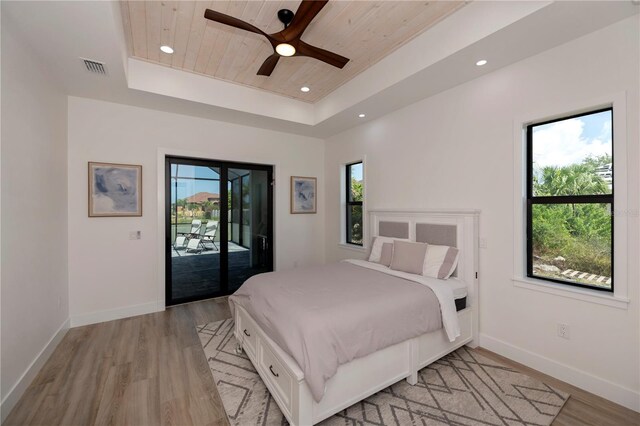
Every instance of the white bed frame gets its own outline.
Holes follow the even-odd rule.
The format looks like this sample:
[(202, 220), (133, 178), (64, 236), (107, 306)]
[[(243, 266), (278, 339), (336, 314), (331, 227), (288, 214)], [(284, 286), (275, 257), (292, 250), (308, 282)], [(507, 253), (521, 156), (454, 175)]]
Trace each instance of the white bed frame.
[(457, 246), (461, 251), (455, 279), (467, 283), (467, 307), (458, 312), (461, 334), (454, 342), (450, 342), (442, 329), (407, 340), (340, 366), (335, 376), (327, 382), (325, 394), (319, 403), (314, 400), (304, 379), (304, 375), (295, 361), (272, 340), (266, 334), (243, 308), (237, 305), (235, 311), (235, 337), (250, 359), (286, 418), (293, 425), (313, 425), (404, 378), (412, 385), (417, 383), (419, 370), (465, 344), (475, 348), (478, 344), (478, 224), (479, 212), (474, 210), (452, 211), (370, 211), (370, 235), (365, 235), (365, 242), (377, 236), (380, 222), (405, 222), (409, 224), (409, 239), (415, 241), (417, 224), (424, 223), (456, 226)]

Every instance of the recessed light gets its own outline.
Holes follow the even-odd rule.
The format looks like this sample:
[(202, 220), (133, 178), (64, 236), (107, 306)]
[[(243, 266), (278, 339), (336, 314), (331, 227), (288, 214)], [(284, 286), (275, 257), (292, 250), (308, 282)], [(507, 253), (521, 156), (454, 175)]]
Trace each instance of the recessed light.
[(357, 116), (360, 118), (364, 118), (367, 116), (363, 113), (361, 113)]
[(487, 60), (482, 59), (482, 60), (477, 61), (476, 64), (478, 66), (482, 66), (486, 64), (487, 64)]
[(292, 56), (296, 53), (296, 51), (295, 47), (287, 43), (281, 43), (276, 46), (275, 50), (279, 55), (287, 57)]
[(306, 93), (307, 92), (311, 91), (310, 90), (310, 88), (306, 86), (304, 86), (300, 88), (301, 91)]
[(160, 47), (160, 50), (165, 53), (170, 54), (174, 53), (174, 50), (170, 46), (164, 45)]

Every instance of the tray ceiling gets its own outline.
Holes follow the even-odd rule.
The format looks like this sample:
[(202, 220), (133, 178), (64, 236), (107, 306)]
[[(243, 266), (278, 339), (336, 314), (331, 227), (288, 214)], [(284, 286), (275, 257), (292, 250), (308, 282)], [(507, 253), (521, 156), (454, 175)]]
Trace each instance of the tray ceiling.
[[(284, 8), (296, 11), (301, 1), (120, 1), (126, 41), (130, 56), (162, 65), (264, 90), (308, 102), (316, 102), (390, 53), (464, 5), (465, 1), (330, 1), (309, 26), (301, 38), (306, 42), (350, 58), (350, 62), (341, 70), (319, 61), (305, 57), (282, 58), (270, 78), (256, 75), (261, 64), (274, 51), (264, 37), (209, 21), (203, 17), (205, 9), (209, 8), (242, 19), (269, 33), (281, 31), (283, 27), (277, 17), (277, 11)], [(159, 51), (163, 44), (175, 49), (172, 55)], [(299, 90), (303, 86), (311, 87), (311, 91), (305, 94)]]

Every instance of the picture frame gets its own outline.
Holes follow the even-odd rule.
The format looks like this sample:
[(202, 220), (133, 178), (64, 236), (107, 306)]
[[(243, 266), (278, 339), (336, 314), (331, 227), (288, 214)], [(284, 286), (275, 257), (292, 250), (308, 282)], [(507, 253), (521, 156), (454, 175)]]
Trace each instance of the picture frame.
[(291, 195), (290, 214), (313, 214), (317, 213), (317, 178), (311, 177), (291, 176)]
[(142, 165), (95, 162), (88, 162), (88, 217), (142, 217)]

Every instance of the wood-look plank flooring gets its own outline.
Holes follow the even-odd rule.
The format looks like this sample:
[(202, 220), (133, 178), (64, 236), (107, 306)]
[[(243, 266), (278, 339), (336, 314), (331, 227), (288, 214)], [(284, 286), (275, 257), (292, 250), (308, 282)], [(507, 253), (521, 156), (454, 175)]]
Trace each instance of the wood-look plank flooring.
[(522, 372), (555, 388), (566, 392), (571, 395), (562, 410), (553, 422), (553, 426), (576, 426), (580, 425), (599, 426), (640, 426), (640, 413), (633, 411), (562, 381), (482, 348), (475, 349), (482, 355)]
[[(163, 312), (70, 329), (64, 338), (4, 423), (4, 425), (201, 425), (228, 425), (227, 419), (194, 326), (231, 317), (226, 298), (220, 298), (173, 307)], [(483, 349), (476, 349), (481, 354), (510, 366), (572, 395), (554, 422), (558, 426), (572, 425), (615, 426), (640, 425), (640, 414), (625, 408)]]
[(231, 317), (226, 297), (172, 307), (163, 312), (70, 329), (34, 381), (5, 421), (3, 425), (177, 425), (227, 425), (228, 421), (212, 377), (194, 325), (220, 320)]

